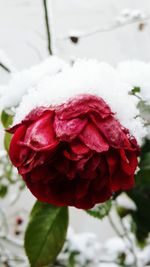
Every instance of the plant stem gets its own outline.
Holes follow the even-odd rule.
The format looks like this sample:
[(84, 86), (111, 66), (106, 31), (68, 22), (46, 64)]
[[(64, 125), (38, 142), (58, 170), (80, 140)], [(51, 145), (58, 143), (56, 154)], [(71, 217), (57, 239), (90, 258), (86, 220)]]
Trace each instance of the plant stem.
[(47, 35), (48, 47), (49, 54), (52, 55), (53, 53), (52, 54), (51, 41), (51, 35), (50, 31), (49, 18), (48, 13), (47, 0), (43, 0), (44, 11), (45, 17), (45, 23)]
[(0, 67), (1, 67), (6, 71), (9, 73), (11, 72), (9, 68), (8, 68), (2, 63), (0, 63)]
[[(128, 231), (125, 226), (121, 217), (119, 216), (118, 215), (120, 223), (120, 224), (122, 228), (124, 233), (123, 233), (122, 237), (124, 240), (125, 241), (129, 241), (127, 242), (131, 245), (128, 246), (128, 248), (132, 254), (134, 258), (134, 263), (136, 267), (140, 266), (139, 265), (138, 259), (134, 248), (134, 244), (128, 233)], [(117, 208), (118, 206), (117, 201), (114, 202), (116, 210), (117, 212)]]

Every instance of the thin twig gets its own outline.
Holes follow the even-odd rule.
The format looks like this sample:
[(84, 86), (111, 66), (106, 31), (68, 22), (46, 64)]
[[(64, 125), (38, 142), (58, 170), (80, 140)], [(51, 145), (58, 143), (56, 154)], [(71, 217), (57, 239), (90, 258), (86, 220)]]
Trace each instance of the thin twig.
[(47, 0), (43, 0), (44, 11), (45, 17), (45, 22), (47, 34), (48, 48), (49, 54), (52, 55), (51, 40), (51, 35), (50, 31), (49, 18), (48, 13)]
[(132, 241), (128, 235), (128, 234), (125, 227), (124, 226), (124, 225), (120, 217), (120, 222), (124, 232), (123, 234), (121, 233), (120, 232), (117, 228), (115, 224), (112, 219), (111, 215), (109, 213), (108, 215), (108, 219), (112, 227), (116, 233), (118, 237), (119, 237), (124, 240), (124, 241), (127, 245), (127, 241), (126, 243), (127, 240), (129, 244), (130, 242), (130, 246), (127, 246), (126, 244), (127, 249), (131, 252), (134, 258), (134, 263), (135, 265), (133, 266), (138, 267), (138, 260), (133, 247), (135, 246), (133, 245)]
[[(77, 34), (73, 34), (73, 37), (83, 38), (88, 37), (102, 33), (109, 32), (113, 31), (120, 28), (125, 27), (129, 25), (140, 23), (143, 23), (149, 20), (150, 20), (150, 15), (148, 15), (148, 16), (142, 19), (132, 20), (134, 21), (127, 22), (123, 24), (114, 23), (112, 26), (108, 26), (103, 28), (97, 28), (90, 31), (89, 31), (82, 33)], [(64, 36), (57, 39), (63, 40), (67, 39), (71, 36), (68, 35), (66, 36)]]
[(0, 67), (2, 67), (6, 72), (11, 73), (10, 69), (7, 67), (2, 63), (0, 63)]
[[(120, 223), (120, 224), (124, 232), (124, 237), (128, 242), (130, 245), (130, 247), (129, 248), (134, 257), (135, 264), (137, 267), (139, 266), (138, 261), (138, 259), (134, 248), (134, 244), (128, 233), (128, 231), (125, 226), (121, 217), (119, 216), (118, 215)], [(117, 200), (116, 202), (115, 200), (116, 211), (118, 207), (118, 205)]]
[(116, 225), (112, 219), (111, 214), (110, 216), (110, 212), (108, 215), (108, 219), (110, 224), (117, 235), (118, 236), (121, 238), (124, 238), (124, 235), (120, 233), (117, 227), (116, 226)]

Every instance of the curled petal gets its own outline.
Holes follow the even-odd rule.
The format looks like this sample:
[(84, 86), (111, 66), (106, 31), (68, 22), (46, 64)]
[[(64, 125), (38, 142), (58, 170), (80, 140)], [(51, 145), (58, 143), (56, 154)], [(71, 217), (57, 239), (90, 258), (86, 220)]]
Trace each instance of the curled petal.
[(121, 164), (122, 168), (126, 174), (127, 173), (128, 175), (132, 175), (135, 171), (137, 167), (138, 163), (137, 156), (135, 152), (135, 151), (128, 153), (128, 151), (120, 150), (121, 160)]
[[(19, 167), (25, 160), (27, 156), (27, 149), (21, 149), (19, 142), (20, 141), (23, 139), (26, 131), (26, 127), (23, 125), (21, 125), (16, 131), (11, 140), (9, 151), (9, 155), (11, 160), (14, 165), (14, 166)], [(21, 154), (20, 152), (21, 150)]]
[(108, 142), (103, 138), (95, 124), (89, 122), (85, 127), (83, 131), (79, 136), (82, 142), (88, 147), (92, 150), (93, 150), (99, 153), (103, 152), (108, 150), (109, 148)]
[(117, 120), (112, 116), (110, 116), (104, 120), (100, 119), (98, 116), (91, 114), (91, 116), (90, 116), (92, 120), (99, 129), (103, 135), (107, 140), (110, 146), (117, 148), (131, 149), (131, 150), (133, 149), (129, 140), (126, 134), (124, 133), (123, 128)]
[(58, 141), (56, 138), (55, 133), (53, 127), (53, 114), (50, 112), (51, 113), (47, 114), (39, 119), (39, 120), (31, 124), (27, 129), (22, 145), (24, 144), (25, 146), (29, 147), (35, 151), (40, 151), (52, 149), (57, 146), (59, 142)]
[(99, 114), (101, 118), (105, 118), (112, 113), (109, 107), (102, 98), (96, 96), (90, 95), (81, 95), (60, 106), (56, 108), (56, 113), (59, 119), (64, 120), (66, 120), (74, 118), (85, 115), (86, 114), (91, 112), (95, 112)]
[(80, 141), (82, 140), (76, 139), (70, 143), (70, 145), (72, 152), (78, 155), (78, 154), (81, 155), (86, 154), (91, 150), (82, 142)]

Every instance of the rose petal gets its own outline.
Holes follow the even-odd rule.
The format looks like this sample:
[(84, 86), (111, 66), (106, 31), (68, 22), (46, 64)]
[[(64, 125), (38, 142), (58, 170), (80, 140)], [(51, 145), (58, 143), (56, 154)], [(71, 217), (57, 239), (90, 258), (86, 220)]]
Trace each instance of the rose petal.
[(106, 155), (105, 155), (107, 160), (109, 172), (110, 173), (110, 177), (112, 176), (117, 169), (120, 164), (120, 159), (118, 154), (116, 150), (114, 149), (110, 149)]
[(122, 190), (126, 190), (131, 189), (134, 185), (135, 184), (134, 175), (132, 174), (133, 175), (128, 175), (125, 173), (119, 168), (118, 169), (118, 170), (113, 176), (111, 180), (111, 185), (112, 191), (116, 192), (117, 191)]
[(40, 119), (40, 117), (46, 114), (46, 113), (50, 114), (52, 112), (53, 114), (53, 112), (50, 108), (44, 107), (39, 107), (34, 109), (25, 117), (25, 118), (22, 123), (29, 124), (30, 122), (30, 124)]
[(66, 120), (78, 117), (78, 116), (86, 114), (90, 112), (95, 112), (100, 114), (101, 118), (105, 118), (112, 113), (109, 107), (104, 101), (103, 99), (96, 96), (90, 95), (81, 95), (71, 100), (63, 105), (62, 105), (57, 108), (56, 113), (59, 119), (64, 120)]
[[(134, 151), (129, 153), (128, 152), (123, 150), (120, 150), (121, 162), (122, 170), (123, 168), (124, 172), (128, 174), (129, 175), (135, 174), (134, 173), (138, 164), (137, 156), (135, 152)], [(127, 155), (126, 155), (127, 153), (129, 154)]]
[(29, 147), (35, 151), (39, 151), (52, 149), (57, 146), (59, 142), (58, 141), (56, 138), (55, 133), (53, 127), (53, 114), (50, 112), (51, 113), (47, 114), (39, 119), (39, 120), (31, 124), (27, 129), (25, 137), (23, 142), (21, 144)]
[(62, 141), (66, 141), (68, 142), (74, 139), (78, 136), (85, 126), (87, 122), (87, 119), (81, 119), (77, 118), (67, 121), (69, 120), (60, 120), (56, 117), (55, 116), (54, 129), (55, 127), (56, 136)]
[(132, 147), (128, 139), (126, 134), (124, 132), (121, 125), (120, 124), (114, 117), (110, 116), (104, 120), (101, 119), (97, 116), (92, 114), (91, 116), (90, 116), (92, 120), (99, 129), (103, 135), (104, 135), (108, 142), (111, 147), (118, 148), (131, 149), (132, 151)]
[(10, 146), (9, 149), (9, 155), (12, 162), (14, 166), (18, 167), (19, 166), (23, 163), (26, 158), (27, 154), (27, 149), (22, 149), (20, 145), (19, 146), (19, 141), (23, 139), (26, 131), (26, 127), (23, 125), (21, 125), (16, 131), (11, 140)]
[(80, 179), (80, 181), (79, 179), (76, 185), (76, 199), (79, 199), (84, 197), (88, 192), (89, 187), (90, 185), (90, 181), (86, 180), (84, 180)]
[(80, 141), (82, 140), (76, 139), (70, 143), (70, 145), (72, 152), (78, 155), (79, 153), (79, 155), (86, 154), (91, 150), (82, 142)]
[(101, 135), (99, 131), (95, 125), (89, 122), (85, 127), (83, 131), (80, 135), (79, 137), (84, 144), (92, 150), (93, 150), (99, 153), (106, 151), (109, 149), (109, 145), (108, 144), (105, 140)]

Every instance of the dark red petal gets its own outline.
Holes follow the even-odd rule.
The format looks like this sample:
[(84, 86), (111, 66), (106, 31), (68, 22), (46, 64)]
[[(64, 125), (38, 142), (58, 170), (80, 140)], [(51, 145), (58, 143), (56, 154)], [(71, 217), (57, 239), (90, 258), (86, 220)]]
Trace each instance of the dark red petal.
[(111, 180), (111, 185), (112, 191), (125, 190), (131, 189), (134, 185), (135, 184), (134, 175), (128, 175), (125, 173), (119, 168), (118, 169), (118, 170), (113, 176)]
[(76, 169), (79, 171), (83, 171), (85, 167), (86, 164), (86, 162), (88, 166), (89, 159), (92, 158), (93, 155), (92, 150), (91, 152), (87, 154), (81, 159), (76, 163)]
[(96, 155), (96, 153), (94, 156), (90, 158), (80, 173), (80, 175), (82, 178), (83, 179), (91, 180), (96, 179), (98, 175), (97, 176), (97, 172), (96, 170), (100, 165), (100, 163), (101, 159), (99, 154)]
[(109, 149), (109, 146), (105, 139), (102, 136), (97, 128), (94, 124), (89, 122), (85, 127), (83, 131), (80, 135), (79, 137), (84, 144), (92, 150), (93, 150), (99, 153), (106, 151)]
[[(19, 127), (16, 131), (11, 140), (11, 141), (9, 149), (9, 155), (12, 162), (14, 166), (18, 167), (19, 166), (20, 166), (25, 159), (26, 157), (26, 151), (27, 153), (26, 149), (24, 150), (23, 151), (22, 149), (20, 145), (19, 146), (19, 141), (23, 139), (26, 131), (26, 127), (23, 125)], [(22, 151), (21, 155), (20, 153), (21, 149)]]
[(40, 107), (33, 109), (25, 118), (23, 121), (23, 123), (27, 124), (31, 123), (30, 124), (38, 120), (39, 120), (40, 117), (46, 114), (52, 113), (53, 112), (52, 109), (45, 107)]
[(60, 160), (56, 160), (53, 164), (55, 168), (60, 174), (61, 176), (61, 174), (66, 175), (68, 173), (69, 169), (69, 160), (62, 156)]
[(77, 166), (76, 162), (70, 162), (69, 167), (69, 171), (68, 169), (67, 175), (66, 175), (68, 180), (72, 180), (76, 178)]
[(114, 149), (110, 149), (106, 155), (105, 155), (107, 160), (108, 166), (110, 177), (113, 175), (116, 170), (117, 170), (118, 166), (120, 166), (120, 158), (118, 154), (118, 151)]
[(85, 126), (87, 122), (87, 119), (83, 119), (77, 118), (70, 120), (59, 120), (56, 116), (55, 118), (54, 127), (56, 134), (57, 137), (62, 141), (66, 141), (68, 142), (74, 139), (78, 136)]
[(33, 183), (37, 183), (35, 182), (41, 181), (41, 183), (46, 183), (50, 180), (55, 178), (56, 175), (55, 174), (54, 170), (47, 165), (43, 165), (43, 166), (38, 167), (33, 170), (32, 171), (30, 177), (30, 181)]
[(121, 150), (120, 153), (122, 159), (121, 161), (121, 165), (124, 171), (125, 172), (130, 175), (134, 174), (134, 173), (136, 169), (138, 164), (137, 153), (134, 151), (127, 151)]
[(88, 162), (86, 166), (87, 170), (92, 170), (92, 171), (96, 170), (99, 165), (100, 167), (101, 157), (99, 154), (97, 154), (93, 155), (93, 156)]
[(92, 207), (96, 204), (93, 202), (92, 201), (91, 196), (92, 195), (88, 194), (82, 198), (78, 199), (77, 198), (74, 206), (78, 208), (79, 209), (86, 209), (84, 210), (89, 209), (94, 208)]
[[(51, 162), (53, 157), (55, 153), (55, 149), (51, 150), (48, 150), (40, 152), (36, 152), (32, 150), (31, 151), (33, 155), (34, 156), (30, 157), (30, 160), (26, 160), (25, 161), (19, 168), (19, 172), (21, 175), (31, 171), (38, 166), (42, 166), (44, 163), (44, 165)], [(27, 158), (28, 159), (28, 155)]]
[(75, 154), (72, 152), (70, 152), (66, 150), (64, 150), (63, 153), (64, 156), (68, 159), (72, 161), (77, 161), (83, 158), (84, 156), (85, 155), (79, 154)]
[(59, 119), (64, 120), (66, 120), (78, 117), (81, 115), (82, 115), (86, 114), (90, 112), (94, 112), (99, 113), (101, 118), (105, 118), (112, 113), (109, 107), (104, 101), (103, 99), (96, 96), (90, 95), (80, 95), (73, 99), (63, 105), (59, 106), (56, 110), (56, 113)]
[(75, 188), (76, 192), (76, 199), (79, 199), (84, 197), (88, 192), (88, 190), (90, 186), (90, 181), (81, 179), (77, 181), (76, 186), (76, 190)]
[(82, 140), (76, 139), (74, 140), (70, 143), (70, 147), (73, 153), (81, 155), (83, 154), (87, 154), (90, 150), (83, 142), (80, 141)]
[(97, 178), (94, 180), (92, 182), (94, 190), (98, 191), (105, 186), (110, 183), (110, 177), (108, 165), (106, 160), (104, 156), (105, 155), (101, 156), (100, 164), (99, 164), (97, 172)]
[(92, 120), (99, 129), (103, 135), (104, 135), (108, 142), (110, 146), (117, 148), (131, 149), (132, 151), (132, 147), (130, 142), (126, 134), (124, 133), (123, 128), (120, 124), (113, 116), (109, 116), (109, 117), (103, 120), (101, 119), (97, 116), (92, 114), (90, 116)]
[(100, 191), (95, 192), (95, 194), (93, 194), (93, 199), (94, 203), (102, 203), (108, 200), (112, 196), (112, 192), (109, 184), (108, 184), (102, 188), (101, 189)]
[(53, 127), (53, 115), (54, 114), (50, 113), (42, 117), (38, 120), (32, 124), (27, 128), (26, 134), (24, 140), (21, 144), (29, 147), (35, 151), (40, 151), (52, 149), (57, 146), (59, 142), (57, 141)]

